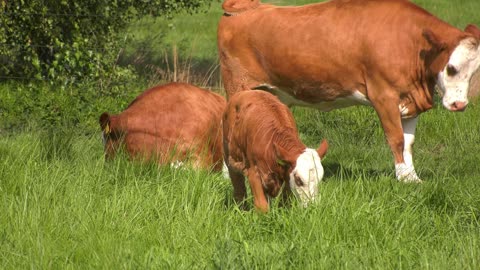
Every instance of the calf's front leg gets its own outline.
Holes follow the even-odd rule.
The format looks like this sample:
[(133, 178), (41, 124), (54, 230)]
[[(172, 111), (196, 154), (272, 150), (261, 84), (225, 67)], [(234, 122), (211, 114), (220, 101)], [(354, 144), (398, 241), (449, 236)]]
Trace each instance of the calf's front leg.
[(254, 198), (254, 202), (255, 208), (259, 211), (264, 213), (268, 212), (269, 206), (268, 201), (265, 195), (263, 188), (262, 182), (260, 177), (255, 169), (256, 168), (249, 168), (248, 171), (248, 175), (247, 175), (251, 188), (252, 194)]

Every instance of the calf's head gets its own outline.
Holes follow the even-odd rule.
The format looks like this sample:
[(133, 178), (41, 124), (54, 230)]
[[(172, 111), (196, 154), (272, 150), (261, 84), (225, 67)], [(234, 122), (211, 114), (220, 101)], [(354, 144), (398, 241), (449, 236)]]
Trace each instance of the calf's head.
[(318, 185), (322, 179), (324, 174), (324, 170), (321, 161), (325, 155), (328, 149), (328, 144), (326, 140), (323, 140), (321, 144), (317, 150), (313, 149), (307, 148), (300, 154), (294, 157), (283, 148), (277, 145), (274, 145), (278, 163), (290, 165), (289, 178), (289, 186), (292, 191), (301, 201), (304, 206), (306, 206), (316, 198), (318, 193)]
[(443, 95), (442, 103), (445, 108), (451, 111), (463, 111), (466, 107), (468, 103), (468, 98), (467, 96), (471, 77), (480, 66), (480, 29), (473, 25), (469, 25), (465, 30), (468, 36), (461, 40), (450, 56), (446, 65), (438, 74), (437, 83)]

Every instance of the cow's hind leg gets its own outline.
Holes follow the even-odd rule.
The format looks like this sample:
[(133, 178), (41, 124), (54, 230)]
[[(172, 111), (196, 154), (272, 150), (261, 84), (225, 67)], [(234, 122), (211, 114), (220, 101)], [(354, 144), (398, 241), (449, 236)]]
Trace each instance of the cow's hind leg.
[[(256, 65), (245, 68), (236, 57), (232, 57), (230, 56), (222, 50), (218, 51), (220, 52), (221, 72), (223, 83), (226, 93), (228, 99), (236, 93), (241, 91), (250, 90), (259, 85), (261, 85), (263, 80), (259, 80), (258, 78), (268, 78), (268, 76), (260, 71), (262, 70), (260, 62)], [(252, 69), (257, 71), (253, 77), (252, 73)]]

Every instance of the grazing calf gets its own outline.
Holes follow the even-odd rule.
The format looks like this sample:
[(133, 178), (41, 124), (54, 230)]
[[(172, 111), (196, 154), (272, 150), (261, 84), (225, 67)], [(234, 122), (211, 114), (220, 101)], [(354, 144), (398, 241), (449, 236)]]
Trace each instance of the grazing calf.
[(139, 95), (123, 112), (117, 115), (102, 114), (99, 120), (103, 133), (106, 159), (112, 159), (119, 148), (124, 147), (130, 157), (148, 160), (153, 158), (162, 164), (170, 162), (181, 162), (190, 158), (195, 167), (212, 168), (217, 171), (222, 169), (222, 145), (221, 118), (226, 105), (225, 98), (212, 92), (185, 83), (171, 83), (165, 85), (152, 88)]
[(321, 162), (328, 148), (327, 141), (323, 141), (318, 150), (308, 148), (300, 141), (294, 119), (288, 108), (280, 102), (278, 98), (267, 92), (254, 90), (240, 92), (231, 97), (223, 118), (224, 146), (224, 157), (234, 189), (234, 198), (236, 202), (242, 202), (246, 196), (246, 189), (244, 175), (248, 177), (254, 200), (255, 207), (262, 212), (268, 212), (268, 202), (265, 196), (276, 197), (284, 184), (284, 194), (288, 195), (291, 191), (300, 198), (304, 206), (316, 197), (318, 184), (323, 177), (324, 171)]

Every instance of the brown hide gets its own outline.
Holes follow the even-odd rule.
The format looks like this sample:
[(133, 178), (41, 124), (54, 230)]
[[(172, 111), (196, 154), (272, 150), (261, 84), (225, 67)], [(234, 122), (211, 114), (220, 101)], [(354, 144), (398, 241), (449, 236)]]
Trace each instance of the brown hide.
[[(269, 207), (264, 195), (276, 197), (284, 183), (288, 183), (289, 175), (298, 157), (307, 147), (300, 141), (294, 119), (289, 109), (270, 93), (256, 90), (239, 92), (232, 97), (229, 102), (223, 118), (224, 146), (224, 154), (234, 189), (234, 197), (237, 202), (244, 200), (246, 195), (244, 180), (244, 176), (248, 177), (254, 198), (256, 207), (262, 211), (266, 211)], [(324, 141), (318, 151), (323, 157), (328, 146)], [(285, 184), (286, 194), (289, 194), (289, 185)]]
[(235, 0), (225, 0), (222, 5), (222, 9), (226, 12), (226, 15), (235, 15), (237, 14), (259, 6), (260, 2), (259, 0), (245, 0), (241, 1)]
[[(415, 117), (420, 113), (432, 108), (436, 75), (445, 67), (450, 55), (461, 39), (474, 36), (475, 27), (470, 28), (470, 33), (464, 32), (447, 24), (413, 3), (406, 0), (335, 0), (326, 2), (301, 6), (279, 7), (264, 3), (233, 15), (226, 14), (221, 18), (218, 28), (218, 45), (222, 75), (228, 98), (239, 91), (256, 88), (260, 85), (267, 85), (284, 95), (282, 101), (290, 105), (314, 106), (352, 95), (356, 90), (365, 96), (377, 112), (397, 165), (404, 162), (403, 154), (404, 140), (402, 130), (401, 117)], [(286, 101), (285, 95), (294, 100), (291, 104)], [(401, 116), (400, 105), (406, 109)], [(230, 7), (235, 0), (228, 0)], [(249, 0), (236, 0), (241, 3)]]
[(225, 99), (217, 94), (185, 83), (172, 83), (155, 87), (147, 90), (140, 95), (130, 104), (126, 110), (117, 115), (102, 114), (99, 120), (103, 133), (106, 138), (105, 153), (107, 158), (113, 158), (117, 150), (123, 147), (131, 157), (148, 160), (154, 158), (161, 164), (173, 161), (183, 161), (188, 158), (192, 158), (192, 162), (196, 167), (209, 168), (213, 166), (215, 170), (221, 170), (222, 164), (222, 144), (221, 119), (226, 103)]
[[(349, 95), (356, 89), (371, 99), (376, 96), (394, 96), (412, 104), (411, 111), (415, 114), (431, 108), (432, 104), (433, 85), (429, 85), (430, 81), (447, 62), (449, 54), (459, 40), (468, 35), (438, 19), (412, 3), (402, 0), (381, 1), (377, 0), (356, 0), (348, 1), (338, 0), (328, 2), (297, 7), (280, 7), (264, 4), (234, 16), (223, 16), (219, 24), (218, 33), (218, 42), (224, 82), (228, 96), (243, 89), (250, 89), (260, 84), (267, 83), (286, 91), (300, 100), (310, 103), (318, 103)], [(441, 51), (424, 36), (425, 29), (447, 46)]]

